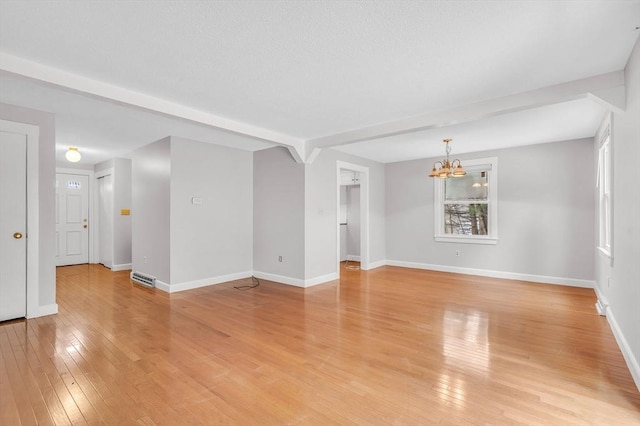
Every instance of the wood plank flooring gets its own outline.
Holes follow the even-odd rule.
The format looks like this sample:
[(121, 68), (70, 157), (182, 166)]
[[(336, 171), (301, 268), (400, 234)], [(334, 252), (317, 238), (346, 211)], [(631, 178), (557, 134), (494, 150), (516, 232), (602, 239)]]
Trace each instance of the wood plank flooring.
[(244, 280), (169, 295), (130, 283), (127, 271), (113, 272), (96, 264), (59, 268), (57, 274), (58, 315), (0, 324), (0, 424), (138, 424), (149, 425), (217, 424), (260, 425), (297, 424), (447, 424), (451, 425), (502, 424), (571, 424), (624, 425), (640, 424), (640, 397), (605, 319), (596, 315), (592, 290), (389, 267), (366, 271), (342, 270), (342, 280), (304, 289), (263, 281), (259, 287), (242, 292), (232, 286), (250, 283)]

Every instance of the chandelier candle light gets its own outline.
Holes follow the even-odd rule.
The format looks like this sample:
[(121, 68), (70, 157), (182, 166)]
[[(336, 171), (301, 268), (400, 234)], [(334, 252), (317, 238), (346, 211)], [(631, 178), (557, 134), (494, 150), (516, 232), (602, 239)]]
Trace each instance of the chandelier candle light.
[(467, 174), (461, 164), (460, 160), (456, 159), (452, 161), (449, 160), (449, 155), (451, 151), (449, 144), (453, 139), (444, 139), (443, 141), (446, 145), (446, 158), (441, 161), (437, 161), (434, 163), (432, 171), (429, 173), (429, 177), (438, 177), (444, 179), (452, 177), (461, 177)]

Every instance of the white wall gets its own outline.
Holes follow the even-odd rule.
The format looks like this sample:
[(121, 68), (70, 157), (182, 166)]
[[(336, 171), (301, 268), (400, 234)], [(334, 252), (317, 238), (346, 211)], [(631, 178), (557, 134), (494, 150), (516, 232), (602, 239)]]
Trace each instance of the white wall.
[[(452, 268), (466, 268), (542, 277), (553, 277), (564, 283), (590, 285), (594, 277), (593, 265), (594, 243), (593, 147), (591, 138), (455, 156), (462, 160), (474, 158), (499, 157), (498, 245), (484, 245), (434, 242), (434, 180), (427, 177), (435, 158), (386, 164), (387, 187), (387, 260), (414, 263), (418, 266), (436, 265)], [(461, 256), (456, 256), (455, 251), (460, 250)]]
[(55, 277), (55, 127), (55, 116), (49, 113), (6, 104), (0, 102), (0, 119), (39, 126), (38, 169), (35, 176), (29, 175), (29, 179), (33, 178), (37, 179), (38, 185), (38, 256), (38, 278), (39, 286), (38, 290), (39, 308), (34, 316), (57, 313)]
[[(296, 163), (285, 148), (276, 147), (254, 152), (253, 192), (254, 196), (253, 229), (253, 268), (257, 273), (273, 275), (298, 280), (304, 280), (304, 172), (304, 165)], [(279, 262), (279, 256), (284, 260)]]
[(640, 390), (640, 222), (638, 218), (640, 212), (640, 41), (637, 41), (625, 69), (626, 109), (624, 113), (614, 112), (612, 120), (613, 178), (613, 263), (596, 251), (595, 259), (596, 267), (596, 290), (601, 301), (608, 305), (607, 317), (633, 376), (636, 384)]
[(166, 283), (170, 283), (170, 191), (171, 169), (171, 141), (169, 137), (134, 150), (132, 161), (132, 270), (141, 272), (153, 276)]
[[(252, 268), (253, 202), (253, 153), (212, 144), (171, 137), (171, 217), (170, 222), (171, 262), (170, 285), (178, 285), (204, 280), (218, 281), (219, 277), (242, 273), (250, 277)], [(202, 199), (202, 204), (192, 204), (193, 197)]]

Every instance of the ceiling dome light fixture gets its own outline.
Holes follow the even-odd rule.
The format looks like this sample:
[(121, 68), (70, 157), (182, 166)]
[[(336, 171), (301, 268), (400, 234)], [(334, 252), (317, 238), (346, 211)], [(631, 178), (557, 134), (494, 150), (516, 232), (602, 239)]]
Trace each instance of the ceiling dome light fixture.
[(451, 149), (449, 144), (453, 139), (444, 139), (443, 141), (446, 145), (446, 158), (441, 161), (437, 161), (434, 163), (432, 171), (429, 173), (429, 177), (438, 177), (444, 179), (452, 177), (461, 177), (467, 174), (461, 164), (460, 160), (457, 159), (452, 161), (449, 160), (449, 156)]
[(81, 155), (77, 147), (69, 147), (68, 150), (65, 155), (66, 159), (70, 162), (71, 162), (75, 163), (80, 161), (81, 157)]

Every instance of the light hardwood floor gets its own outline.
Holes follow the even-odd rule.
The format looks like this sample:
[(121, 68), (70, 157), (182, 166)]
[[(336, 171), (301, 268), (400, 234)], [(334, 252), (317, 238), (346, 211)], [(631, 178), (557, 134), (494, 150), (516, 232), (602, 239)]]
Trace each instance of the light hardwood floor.
[(640, 397), (606, 321), (595, 313), (593, 290), (388, 267), (365, 272), (342, 270), (342, 280), (305, 289), (263, 281), (256, 289), (238, 291), (232, 282), (170, 295), (131, 284), (126, 271), (114, 273), (96, 264), (57, 269), (57, 297), (60, 311), (58, 315), (0, 324), (0, 425), (37, 424), (265, 424), (559, 424), (640, 424)]

